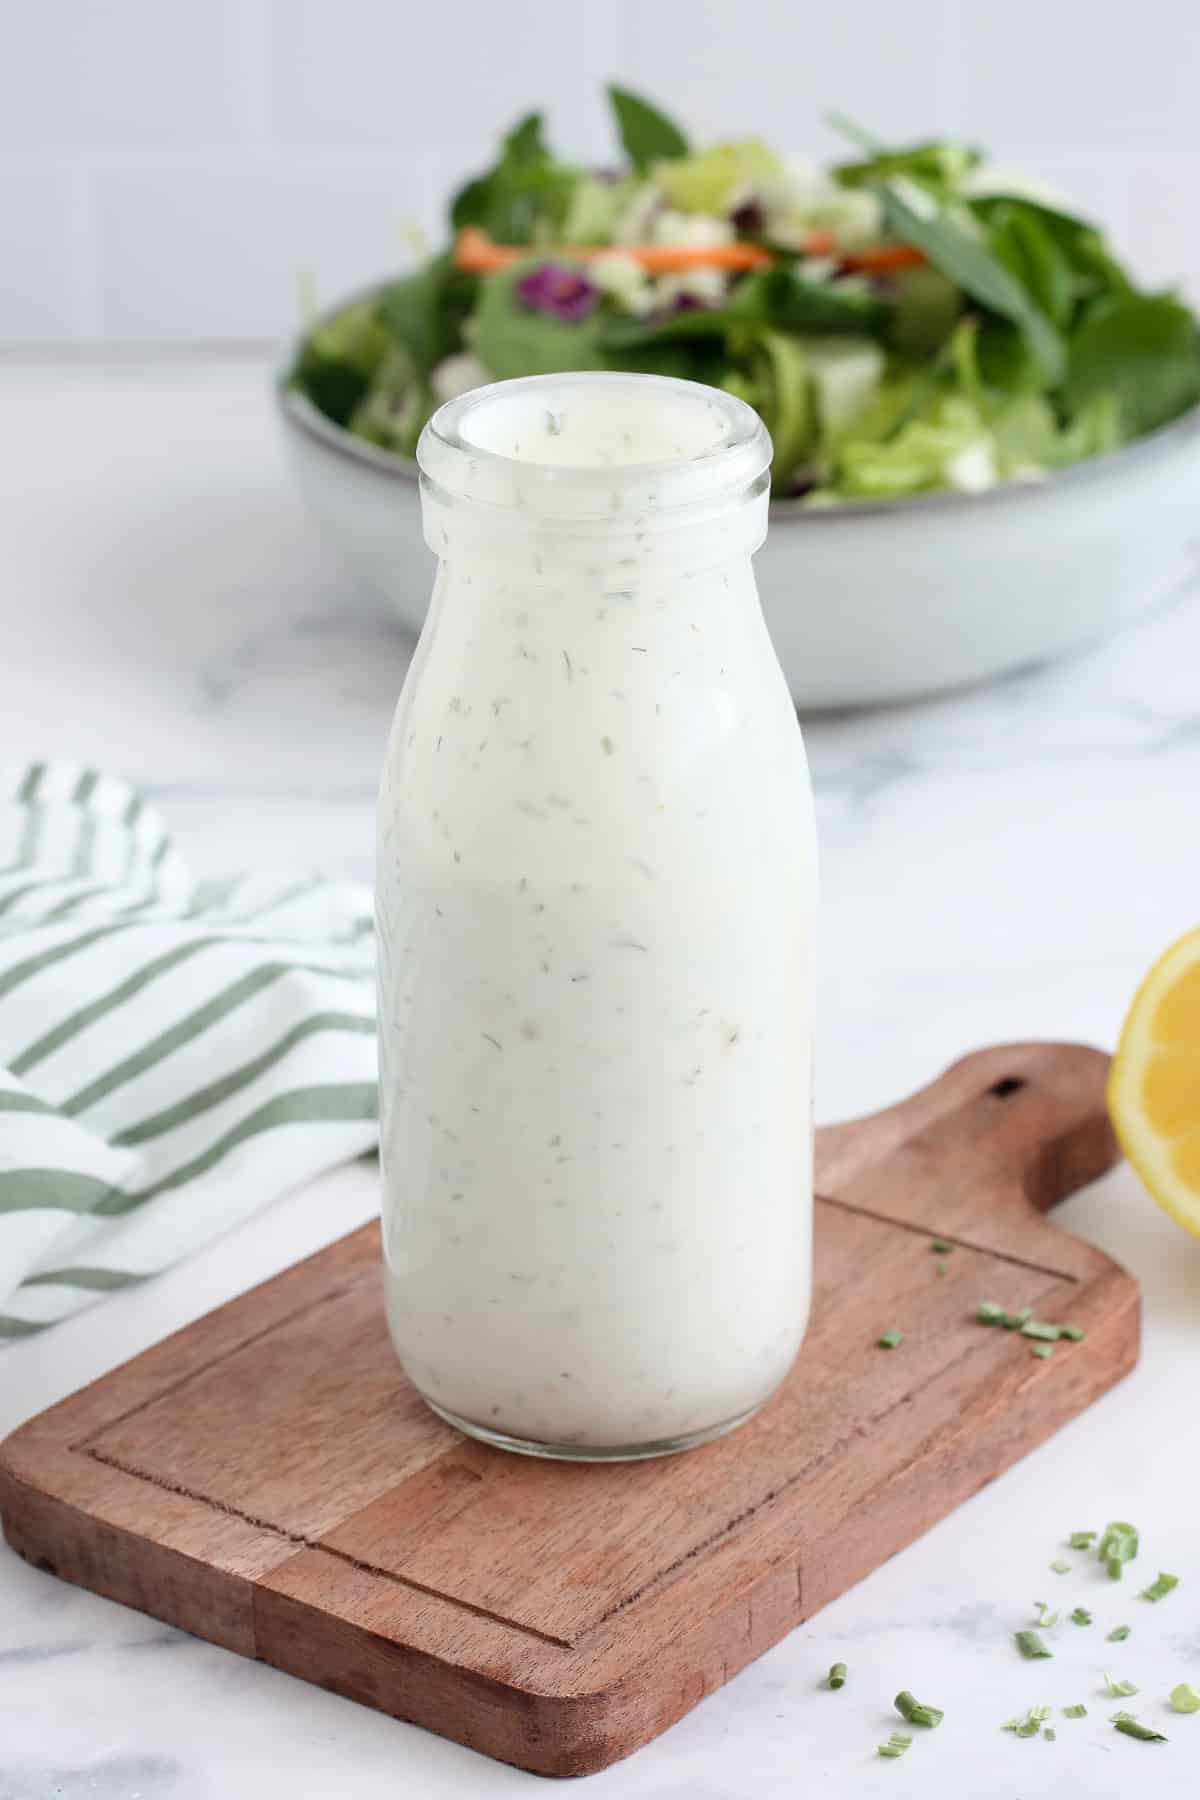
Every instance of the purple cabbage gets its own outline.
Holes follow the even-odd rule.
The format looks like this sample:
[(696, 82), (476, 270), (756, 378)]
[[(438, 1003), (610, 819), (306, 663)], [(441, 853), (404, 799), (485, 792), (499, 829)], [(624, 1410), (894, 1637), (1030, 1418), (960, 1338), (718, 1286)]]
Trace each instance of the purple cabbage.
[(521, 301), (530, 308), (547, 314), (565, 323), (578, 323), (590, 315), (599, 300), (599, 291), (584, 273), (549, 260), (526, 273), (517, 284), (517, 292)]

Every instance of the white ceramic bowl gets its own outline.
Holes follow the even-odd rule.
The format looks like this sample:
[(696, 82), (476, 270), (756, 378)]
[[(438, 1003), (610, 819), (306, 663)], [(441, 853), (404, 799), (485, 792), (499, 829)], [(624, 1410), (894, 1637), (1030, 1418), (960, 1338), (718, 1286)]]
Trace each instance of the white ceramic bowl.
[[(803, 710), (891, 701), (973, 682), (1066, 650), (1109, 631), (1176, 579), (1200, 520), (1200, 407), (1132, 446), (1033, 483), (1009, 484), (978, 495), (936, 494), (902, 501), (850, 503), (819, 512), (794, 501), (773, 502), (769, 535), (755, 562), (766, 619), (794, 698)], [(276, 385), (288, 449), (298, 482), (320, 526), (366, 587), (417, 631), (423, 622), (432, 582), (432, 558), (422, 539), (416, 464), (367, 444), (323, 417), (306, 398), (286, 386), (290, 359)]]

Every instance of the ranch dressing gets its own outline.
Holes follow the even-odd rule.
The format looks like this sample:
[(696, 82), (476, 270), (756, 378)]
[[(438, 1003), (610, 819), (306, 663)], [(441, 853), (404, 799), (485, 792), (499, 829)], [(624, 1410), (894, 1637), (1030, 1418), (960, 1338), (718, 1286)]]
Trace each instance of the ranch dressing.
[(810, 1290), (811, 1160), (810, 1062), (816, 862), (811, 797), (799, 727), (762, 619), (750, 559), (765, 533), (770, 442), (756, 414), (737, 399), (694, 384), (632, 374), (561, 374), (499, 384), (451, 401), (427, 426), (419, 448), (425, 533), (439, 560), (433, 604), (394, 718), (380, 794), (377, 891), (386, 1301), (392, 1337), (407, 1374), (436, 1411), (469, 1433), (514, 1449), (579, 1458), (631, 1457), (688, 1447), (745, 1419), (780, 1383), (804, 1335)]

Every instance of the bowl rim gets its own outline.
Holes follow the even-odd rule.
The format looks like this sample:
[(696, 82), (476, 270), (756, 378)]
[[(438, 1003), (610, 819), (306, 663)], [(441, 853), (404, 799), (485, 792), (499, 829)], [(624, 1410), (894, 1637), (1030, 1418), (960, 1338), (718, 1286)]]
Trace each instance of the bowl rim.
[[(1129, 467), (1150, 462), (1200, 439), (1200, 404), (1199, 400), (1178, 417), (1127, 444), (1031, 480), (1011, 479), (979, 492), (941, 490), (902, 497), (846, 500), (827, 507), (807, 507), (802, 497), (770, 500), (772, 528), (787, 524), (827, 528), (836, 520), (882, 519), (950, 512), (1015, 503), (1122, 474)], [(285, 420), (342, 458), (395, 480), (417, 483), (420, 472), (416, 460), (370, 444), (328, 418), (290, 380), (299, 354), (312, 332), (351, 306), (382, 294), (391, 283), (381, 279), (358, 289), (316, 315), (292, 340), (273, 377), (275, 399)]]

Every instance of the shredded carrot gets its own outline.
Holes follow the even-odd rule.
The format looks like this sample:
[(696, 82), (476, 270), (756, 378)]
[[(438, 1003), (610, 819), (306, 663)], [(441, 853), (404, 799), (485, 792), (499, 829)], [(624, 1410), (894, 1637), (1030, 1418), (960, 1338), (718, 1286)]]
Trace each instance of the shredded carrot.
[[(654, 276), (705, 267), (737, 272), (770, 266), (776, 260), (769, 250), (743, 240), (723, 244), (701, 245), (638, 244), (622, 245), (563, 245), (546, 252), (570, 261), (585, 261), (617, 252), (629, 256)], [(828, 231), (812, 231), (804, 243), (805, 254), (816, 256), (836, 255), (843, 268), (858, 272), (886, 272), (918, 267), (926, 259), (917, 247), (905, 244), (884, 244), (852, 252), (839, 252), (834, 235)], [(531, 254), (531, 248), (498, 244), (479, 227), (467, 226), (458, 233), (454, 262), (464, 271), (481, 274), (497, 273)]]
[(877, 273), (906, 270), (922, 265), (926, 260), (922, 251), (916, 246), (903, 243), (894, 243), (880, 245), (853, 252), (844, 252), (838, 259), (845, 269), (856, 272)]

